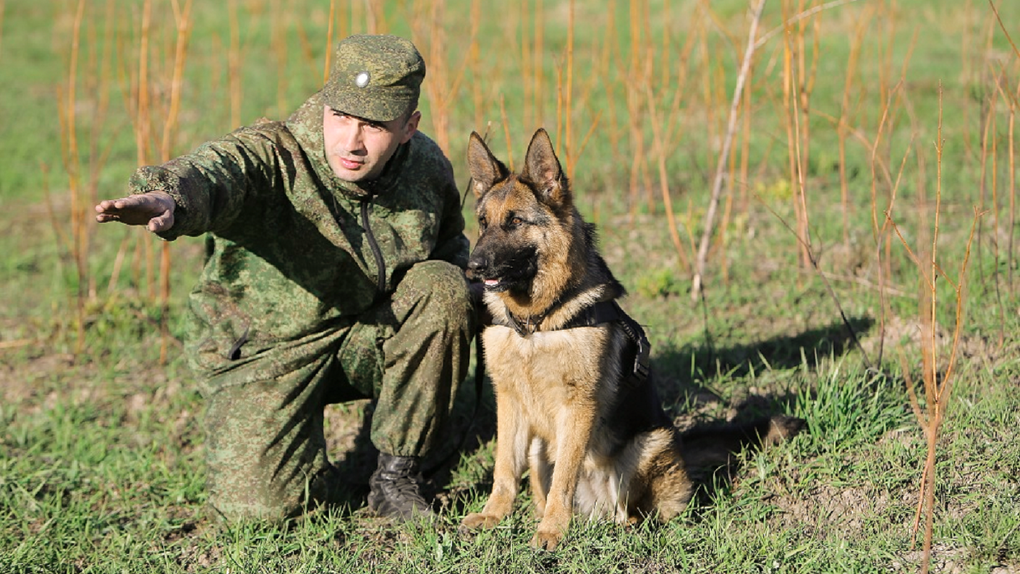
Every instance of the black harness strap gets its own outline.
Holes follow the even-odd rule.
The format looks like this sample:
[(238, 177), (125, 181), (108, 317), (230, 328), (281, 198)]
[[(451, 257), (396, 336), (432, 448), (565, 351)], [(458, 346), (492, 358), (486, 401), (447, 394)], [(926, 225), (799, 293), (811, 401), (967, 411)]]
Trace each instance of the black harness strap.
[[(627, 336), (636, 346), (635, 357), (632, 374), (627, 378), (642, 382), (647, 379), (649, 375), (650, 344), (644, 331), (640, 324), (624, 312), (615, 300), (598, 302), (584, 309), (572, 318), (558, 330), (564, 330), (583, 327), (591, 327), (601, 324), (615, 322), (619, 324)], [(493, 323), (514, 329), (519, 335), (526, 338), (534, 332), (536, 326), (530, 320), (523, 322), (508, 312), (502, 317), (493, 317)]]

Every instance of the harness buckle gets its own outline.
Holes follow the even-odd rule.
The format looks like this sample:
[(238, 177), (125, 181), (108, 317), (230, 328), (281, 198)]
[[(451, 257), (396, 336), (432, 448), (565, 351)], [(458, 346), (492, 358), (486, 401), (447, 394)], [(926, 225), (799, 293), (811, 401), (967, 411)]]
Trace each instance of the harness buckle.
[(648, 378), (650, 373), (649, 358), (650, 345), (645, 337), (641, 336), (636, 338), (637, 350), (635, 357), (633, 371), (634, 375), (643, 380)]

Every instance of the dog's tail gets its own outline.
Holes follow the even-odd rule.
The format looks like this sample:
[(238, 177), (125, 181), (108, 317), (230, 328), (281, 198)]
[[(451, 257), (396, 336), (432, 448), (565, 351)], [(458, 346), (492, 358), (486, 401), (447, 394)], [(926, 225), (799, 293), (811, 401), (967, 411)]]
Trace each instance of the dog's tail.
[(692, 477), (706, 472), (710, 473), (731, 463), (734, 454), (748, 448), (756, 449), (783, 441), (793, 437), (803, 430), (807, 422), (803, 419), (782, 415), (764, 417), (741, 424), (729, 424), (695, 427), (681, 434), (681, 451), (689, 473)]

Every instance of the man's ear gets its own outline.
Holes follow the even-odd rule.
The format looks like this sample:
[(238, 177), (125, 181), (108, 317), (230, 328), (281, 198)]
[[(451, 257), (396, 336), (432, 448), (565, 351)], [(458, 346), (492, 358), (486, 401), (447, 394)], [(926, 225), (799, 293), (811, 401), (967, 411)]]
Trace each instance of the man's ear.
[(416, 110), (410, 116), (404, 126), (404, 134), (401, 140), (401, 143), (407, 143), (417, 131), (421, 117), (420, 111)]

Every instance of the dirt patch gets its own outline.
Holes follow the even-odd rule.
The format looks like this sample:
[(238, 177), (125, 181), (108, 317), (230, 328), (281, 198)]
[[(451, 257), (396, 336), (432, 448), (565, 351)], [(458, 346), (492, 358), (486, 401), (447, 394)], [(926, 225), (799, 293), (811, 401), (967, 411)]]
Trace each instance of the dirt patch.
[(858, 532), (864, 529), (867, 520), (886, 511), (890, 504), (890, 494), (859, 487), (850, 487), (841, 489), (826, 485), (821, 485), (811, 489), (807, 496), (779, 497), (770, 501), (781, 509), (784, 515), (784, 521), (790, 526), (798, 525), (807, 526), (814, 532), (822, 533), (834, 530), (852, 532)]
[[(929, 568), (931, 572), (937, 572), (947, 574), (956, 574), (973, 571), (973, 564), (968, 564), (969, 552), (961, 548), (953, 548), (944, 544), (935, 544), (932, 548)], [(890, 565), (894, 571), (905, 571), (912, 572), (917, 570), (921, 564), (923, 554), (921, 550), (915, 550), (902, 555), (900, 559), (893, 561)], [(991, 574), (1020, 574), (1020, 563), (1014, 563), (993, 564), (990, 570)]]
[[(925, 385), (921, 378), (923, 349), (930, 348), (931, 341), (919, 317), (892, 316), (882, 325), (877, 324), (861, 339), (861, 345), (871, 360), (878, 360), (880, 350), (884, 355), (883, 361), (901, 362), (905, 360), (906, 367), (912, 370), (914, 384), (921, 388)], [(1015, 341), (999, 341), (997, 336), (989, 336), (981, 332), (973, 334), (961, 334), (956, 349), (956, 379), (969, 369), (991, 369), (1005, 357), (1016, 356), (1020, 345)], [(945, 373), (953, 350), (953, 332), (940, 325), (936, 329), (934, 338), (938, 356), (938, 369), (940, 374)]]
[[(57, 397), (56, 388), (61, 386), (58, 382), (72, 370), (84, 369), (76, 365), (73, 355), (62, 353), (52, 353), (30, 358), (25, 361), (11, 361), (0, 364), (0, 398), (5, 404), (27, 405), (29, 409), (51, 408)], [(96, 390), (90, 385), (68, 388), (76, 404), (87, 402), (93, 398)], [(89, 367), (83, 367), (87, 372)]]

